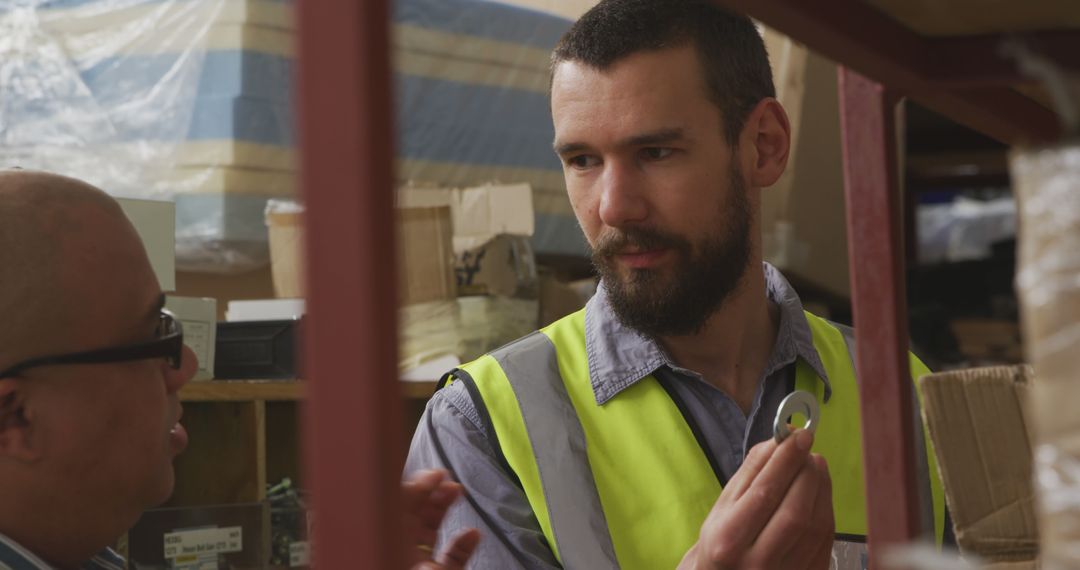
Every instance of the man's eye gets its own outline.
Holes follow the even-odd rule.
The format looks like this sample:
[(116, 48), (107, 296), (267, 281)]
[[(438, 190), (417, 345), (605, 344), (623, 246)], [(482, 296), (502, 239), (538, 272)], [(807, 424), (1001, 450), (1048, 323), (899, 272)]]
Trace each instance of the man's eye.
[(671, 155), (674, 150), (670, 148), (660, 147), (648, 147), (641, 150), (644, 157), (649, 160), (661, 160)]
[(599, 162), (597, 157), (589, 155), (577, 155), (572, 157), (571, 157), (566, 161), (569, 166), (580, 169), (596, 166)]

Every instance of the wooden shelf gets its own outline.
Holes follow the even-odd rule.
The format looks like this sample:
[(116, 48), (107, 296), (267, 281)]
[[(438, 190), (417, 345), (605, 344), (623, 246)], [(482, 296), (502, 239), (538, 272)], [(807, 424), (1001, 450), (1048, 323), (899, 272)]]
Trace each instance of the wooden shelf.
[[(191, 382), (182, 388), (180, 394), (181, 400), (189, 402), (206, 401), (250, 401), (254, 400), (277, 401), (295, 401), (304, 399), (305, 385), (304, 381), (270, 381), (254, 380), (234, 381), (213, 380)], [(412, 400), (426, 400), (434, 393), (437, 381), (410, 381), (400, 383), (403, 397)]]
[(263, 400), (273, 401), (286, 400), (301, 400), (304, 396), (304, 381), (265, 381), (255, 380), (233, 381), (212, 380), (190, 382), (181, 389), (180, 394), (181, 401), (240, 401)]

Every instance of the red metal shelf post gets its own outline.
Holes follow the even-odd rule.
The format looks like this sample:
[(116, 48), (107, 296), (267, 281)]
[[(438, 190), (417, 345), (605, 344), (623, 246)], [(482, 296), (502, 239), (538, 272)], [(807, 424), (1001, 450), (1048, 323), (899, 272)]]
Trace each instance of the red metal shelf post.
[(899, 188), (896, 107), (898, 101), (883, 86), (841, 66), (839, 70), (839, 92), (849, 253), (853, 270), (851, 274), (853, 313), (856, 335), (856, 365), (860, 386), (870, 554), (874, 564), (884, 545), (909, 542), (920, 534), (920, 503), (915, 482), (915, 458), (912, 389), (908, 360), (908, 336), (902, 232), (902, 193)]
[(305, 202), (308, 316), (304, 331), (305, 376), (309, 379), (304, 440), (305, 459), (314, 499), (314, 556), (320, 568), (400, 568), (403, 562), (398, 519), (398, 487), (402, 465), (401, 404), (397, 379), (396, 280), (393, 199), (394, 146), (389, 35), (389, 0), (317, 0), (296, 3), (298, 27), (298, 124), (302, 192)]

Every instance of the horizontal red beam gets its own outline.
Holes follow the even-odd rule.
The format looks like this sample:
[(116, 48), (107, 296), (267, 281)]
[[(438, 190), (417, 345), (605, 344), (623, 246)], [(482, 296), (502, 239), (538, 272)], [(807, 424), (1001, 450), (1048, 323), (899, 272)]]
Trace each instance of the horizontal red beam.
[[(941, 75), (970, 61), (1000, 58), (996, 46), (985, 40), (964, 46), (961, 40), (931, 39), (918, 34), (860, 0), (713, 0), (721, 5), (746, 14), (806, 45), (812, 50), (886, 86), (892, 91), (909, 97), (957, 122), (1008, 144), (1048, 141), (1060, 136), (1060, 127), (1055, 113), (1036, 102), (1006, 87), (994, 86), (958, 90), (941, 79)], [(956, 50), (954, 56), (944, 55), (939, 51), (943, 45)], [(989, 69), (983, 75), (1002, 76), (1001, 70)]]
[(1080, 72), (1080, 31), (1047, 31), (1016, 35), (989, 35), (965, 37), (926, 39), (934, 56), (925, 71), (928, 79), (939, 85), (961, 87), (994, 85), (1004, 86), (1028, 83), (1037, 83), (1038, 79), (1023, 73), (1016, 59), (1005, 54), (1002, 48), (1009, 42), (1017, 42), (1033, 53), (1050, 60), (1063, 69), (1075, 73)]

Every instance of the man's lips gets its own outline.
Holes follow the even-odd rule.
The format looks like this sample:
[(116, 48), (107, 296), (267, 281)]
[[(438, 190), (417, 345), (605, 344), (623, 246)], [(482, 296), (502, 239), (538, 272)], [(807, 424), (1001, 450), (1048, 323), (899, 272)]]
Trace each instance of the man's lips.
[(185, 427), (180, 422), (183, 415), (183, 407), (178, 407), (175, 423), (169, 431), (169, 440), (174, 454), (178, 454), (184, 450), (188, 444), (188, 435)]
[(174, 454), (178, 454), (186, 448), (188, 444), (188, 435), (183, 425), (178, 421), (169, 432), (169, 438), (171, 445)]
[(628, 250), (616, 253), (615, 258), (621, 263), (632, 269), (642, 269), (652, 267), (661, 262), (671, 250), (664, 248), (659, 249), (641, 250)]

